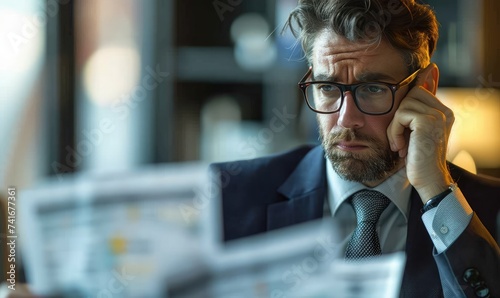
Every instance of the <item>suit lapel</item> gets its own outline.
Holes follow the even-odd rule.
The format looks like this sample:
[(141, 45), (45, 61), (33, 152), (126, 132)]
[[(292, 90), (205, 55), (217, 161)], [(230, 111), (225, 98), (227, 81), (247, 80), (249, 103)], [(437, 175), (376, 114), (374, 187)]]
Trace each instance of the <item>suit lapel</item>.
[(270, 230), (319, 218), (323, 216), (323, 208), (326, 186), (326, 176), (324, 154), (321, 147), (317, 146), (307, 153), (285, 182), (277, 189), (278, 193), (285, 197), (284, 201), (269, 205), (267, 211), (267, 216), (268, 230)]

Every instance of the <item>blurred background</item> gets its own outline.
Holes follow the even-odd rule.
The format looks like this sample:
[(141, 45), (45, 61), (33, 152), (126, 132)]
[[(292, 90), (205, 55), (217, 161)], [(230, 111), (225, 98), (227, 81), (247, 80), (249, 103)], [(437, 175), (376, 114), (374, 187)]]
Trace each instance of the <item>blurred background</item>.
[[(196, 160), (213, 161), (255, 157), (288, 149), (298, 144), (317, 142), (314, 114), (305, 109), (296, 84), (307, 68), (301, 50), (289, 33), (279, 34), (287, 15), (296, 4), (295, 0), (248, 1), (240, 0), (189, 1), (161, 0), (79, 1), (63, 0), (8, 0), (0, 2), (0, 87), (0, 140), (0, 180), (3, 187), (13, 185), (22, 188), (48, 176), (81, 171), (113, 171), (128, 170), (146, 164)], [(495, 36), (499, 26), (499, 4), (493, 0), (474, 1), (430, 0), (426, 2), (435, 8), (441, 25), (438, 49), (433, 59), (441, 69), (440, 97), (455, 110), (457, 120), (449, 149), (449, 160), (459, 159), (473, 165), (479, 173), (500, 176), (500, 95), (500, 40)]]
[[(19, 191), (50, 178), (58, 180), (72, 173), (106, 173), (130, 171), (149, 165), (193, 161), (209, 162), (253, 158), (289, 149), (299, 144), (318, 143), (315, 116), (304, 104), (296, 84), (307, 69), (301, 49), (289, 32), (281, 33), (282, 26), (297, 0), (213, 0), (207, 1), (179, 0), (1, 0), (0, 6), (0, 199), (5, 202), (8, 187), (15, 187)], [(500, 26), (500, 2), (493, 0), (426, 0), (436, 11), (440, 26), (440, 39), (433, 60), (440, 67), (441, 77), (438, 97), (455, 111), (456, 120), (449, 145), (448, 159), (474, 172), (500, 177), (500, 41), (497, 37)]]

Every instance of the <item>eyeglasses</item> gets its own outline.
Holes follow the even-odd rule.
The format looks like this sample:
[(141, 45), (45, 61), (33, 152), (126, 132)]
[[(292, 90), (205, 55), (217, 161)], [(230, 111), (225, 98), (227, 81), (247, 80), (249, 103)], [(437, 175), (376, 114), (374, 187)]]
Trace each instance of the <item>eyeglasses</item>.
[(416, 71), (398, 83), (393, 84), (382, 82), (365, 82), (357, 84), (348, 85), (340, 84), (328, 81), (312, 81), (306, 82), (312, 73), (312, 67), (311, 67), (298, 84), (303, 93), (306, 102), (310, 109), (318, 113), (327, 114), (338, 112), (341, 108), (345, 97), (345, 92), (349, 91), (353, 94), (354, 101), (358, 109), (362, 112), (369, 115), (383, 115), (389, 113), (393, 108), (396, 91), (414, 81), (418, 74), (420, 69)]

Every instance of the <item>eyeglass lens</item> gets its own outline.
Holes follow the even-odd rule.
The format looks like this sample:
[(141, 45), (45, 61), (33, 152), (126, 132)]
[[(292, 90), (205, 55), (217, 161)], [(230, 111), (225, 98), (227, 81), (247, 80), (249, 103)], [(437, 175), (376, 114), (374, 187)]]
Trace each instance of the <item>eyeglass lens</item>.
[[(354, 95), (356, 104), (361, 111), (368, 113), (384, 113), (390, 110), (392, 106), (393, 96), (392, 90), (387, 86), (383, 84), (371, 83), (358, 85), (354, 90)], [(343, 93), (341, 89), (336, 85), (324, 83), (311, 83), (306, 89), (306, 98), (310, 106), (314, 109), (321, 112), (335, 112), (339, 110), (341, 106)]]

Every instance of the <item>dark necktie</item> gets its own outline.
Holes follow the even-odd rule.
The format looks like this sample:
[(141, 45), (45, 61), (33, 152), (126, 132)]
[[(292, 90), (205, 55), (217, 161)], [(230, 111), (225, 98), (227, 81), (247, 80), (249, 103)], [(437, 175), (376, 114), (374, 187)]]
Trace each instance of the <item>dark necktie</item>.
[(355, 211), (357, 220), (357, 226), (346, 248), (346, 259), (357, 259), (381, 254), (381, 250), (378, 236), (376, 230), (376, 225), (382, 212), (383, 212), (390, 202), (390, 200), (380, 192), (368, 190), (363, 190), (354, 194), (351, 199), (351, 203)]

